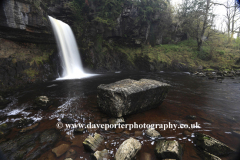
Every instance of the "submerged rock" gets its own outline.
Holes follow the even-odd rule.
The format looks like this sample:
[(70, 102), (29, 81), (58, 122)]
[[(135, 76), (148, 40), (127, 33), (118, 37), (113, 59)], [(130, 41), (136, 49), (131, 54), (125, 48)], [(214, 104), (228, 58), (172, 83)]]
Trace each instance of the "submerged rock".
[(137, 153), (141, 148), (141, 143), (135, 139), (131, 138), (126, 140), (120, 145), (120, 146), (117, 151), (115, 156), (115, 160), (130, 160), (135, 157), (135, 156)]
[(71, 124), (75, 123), (75, 120), (73, 118), (63, 117), (65, 118), (61, 119), (61, 122), (64, 123)]
[(194, 115), (188, 115), (186, 118), (194, 120), (196, 119), (196, 116)]
[(28, 125), (34, 122), (34, 120), (32, 119), (21, 118), (19, 122), (17, 123), (17, 127), (20, 128), (26, 127)]
[(86, 131), (88, 129), (84, 128), (76, 128), (75, 130), (74, 128), (74, 133), (81, 134), (83, 134), (85, 130)]
[(205, 151), (201, 151), (203, 152), (199, 153), (200, 157), (204, 160), (220, 160), (222, 159), (212, 154)]
[(200, 133), (197, 133), (195, 134), (196, 138), (196, 146), (202, 150), (208, 152), (217, 156), (227, 155), (234, 152), (232, 149), (231, 149), (226, 145), (214, 138), (208, 135)]
[(99, 146), (100, 146), (104, 139), (100, 134), (96, 133), (95, 132), (94, 136), (89, 135), (85, 140), (84, 139), (83, 145), (85, 149), (91, 151), (91, 152), (95, 152)]
[(45, 130), (40, 136), (40, 143), (46, 143), (44, 142), (49, 143), (51, 143), (52, 144), (56, 142), (58, 138), (59, 135), (57, 131), (58, 130), (52, 129), (48, 130)]
[(109, 159), (108, 150), (105, 149), (101, 151), (97, 151), (92, 155), (92, 159), (95, 160), (100, 160)]
[(6, 157), (7, 159), (11, 160), (20, 159), (24, 159), (23, 157), (33, 149), (35, 145), (35, 141), (39, 134), (37, 133), (35, 133), (30, 135), (26, 135), (13, 139), (12, 139), (8, 141), (2, 142), (0, 145), (0, 149)]
[(122, 117), (122, 116), (142, 111), (157, 107), (162, 103), (167, 94), (170, 85), (165, 83), (160, 82), (155, 80), (146, 79), (142, 79), (138, 81), (129, 79), (126, 79), (110, 84), (102, 84), (98, 86), (98, 104), (101, 109), (108, 114), (114, 117)]
[(240, 131), (233, 131), (233, 134), (240, 137)]
[(120, 123), (125, 123), (124, 118), (120, 117), (122, 118), (113, 118), (109, 119), (109, 123), (112, 124), (120, 124), (118, 123), (122, 124)]
[(0, 109), (4, 109), (11, 101), (11, 100), (4, 99), (1, 95), (0, 98)]
[(66, 152), (67, 152), (70, 146), (70, 145), (67, 144), (63, 144), (59, 146), (54, 148), (53, 150), (52, 148), (52, 152), (55, 153), (56, 157), (60, 157), (62, 155)]
[(52, 103), (47, 96), (40, 96), (36, 98), (34, 104), (33, 108), (36, 109), (47, 109)]
[(76, 155), (76, 151), (73, 149), (69, 149), (66, 153), (66, 158), (70, 158), (75, 159)]
[(178, 141), (173, 141), (159, 140), (156, 145), (155, 152), (158, 158), (163, 159), (172, 159), (181, 160), (182, 158), (182, 148)]
[(19, 132), (22, 133), (32, 130), (36, 128), (38, 128), (36, 127), (40, 124), (38, 123), (36, 123), (28, 127), (26, 127), (20, 130)]
[(153, 128), (150, 128), (145, 131), (145, 132), (148, 137), (155, 139), (161, 137), (160, 133)]

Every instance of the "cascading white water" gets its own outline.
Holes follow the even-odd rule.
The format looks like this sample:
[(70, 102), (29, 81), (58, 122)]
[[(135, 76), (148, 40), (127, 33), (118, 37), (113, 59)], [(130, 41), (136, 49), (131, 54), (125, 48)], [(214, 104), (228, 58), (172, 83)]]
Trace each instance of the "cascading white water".
[(93, 76), (93, 74), (88, 74), (84, 72), (80, 56), (75, 38), (73, 33), (69, 25), (65, 23), (50, 16), (48, 16), (50, 20), (54, 33), (57, 43), (59, 52), (60, 52), (63, 68), (63, 72), (62, 77), (61, 77), (56, 80), (67, 79), (78, 79)]

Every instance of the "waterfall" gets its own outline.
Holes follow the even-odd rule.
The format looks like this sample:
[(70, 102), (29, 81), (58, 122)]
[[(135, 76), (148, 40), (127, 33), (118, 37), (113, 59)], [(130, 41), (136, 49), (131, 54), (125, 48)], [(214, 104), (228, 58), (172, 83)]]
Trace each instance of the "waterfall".
[(84, 72), (81, 60), (79, 50), (78, 52), (78, 47), (73, 33), (69, 25), (65, 23), (50, 16), (48, 16), (50, 20), (54, 33), (61, 59), (63, 68), (63, 73), (61, 77), (56, 80), (67, 79), (78, 79), (93, 76), (93, 74), (88, 74)]

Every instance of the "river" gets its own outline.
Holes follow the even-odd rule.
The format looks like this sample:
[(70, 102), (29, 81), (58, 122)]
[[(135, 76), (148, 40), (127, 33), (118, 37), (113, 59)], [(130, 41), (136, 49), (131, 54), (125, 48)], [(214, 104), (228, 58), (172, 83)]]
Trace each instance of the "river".
[[(240, 78), (233, 79), (225, 78), (222, 83), (207, 79), (193, 76), (188, 73), (169, 72), (149, 73), (144, 72), (126, 73), (104, 73), (88, 78), (76, 80), (57, 80), (34, 84), (30, 84), (24, 88), (16, 91), (8, 97), (12, 102), (5, 109), (0, 110), (1, 118), (0, 124), (6, 123), (13, 124), (11, 131), (4, 139), (12, 139), (20, 135), (19, 130), (15, 125), (22, 117), (29, 118), (40, 124), (37, 128), (26, 133), (31, 134), (49, 129), (56, 128), (56, 123), (64, 117), (69, 117), (74, 119), (78, 123), (85, 123), (101, 124), (108, 116), (100, 111), (97, 105), (97, 85), (110, 83), (127, 78), (138, 80), (142, 78), (153, 79), (167, 83), (171, 85), (169, 92), (165, 100), (159, 107), (144, 112), (126, 116), (124, 117), (126, 125), (135, 123), (140, 124), (168, 124), (169, 122), (173, 124), (192, 124), (197, 122), (201, 128), (189, 129), (190, 133), (200, 132), (207, 134), (237, 150), (240, 145), (240, 138), (232, 132), (240, 129), (240, 93)], [(109, 152), (112, 160), (117, 149), (122, 142), (130, 137), (135, 137), (141, 142), (142, 148), (138, 153), (136, 157), (137, 160), (143, 159), (144, 155), (150, 155), (152, 160), (157, 159), (154, 153), (156, 142), (142, 134), (143, 129), (122, 130), (120, 129), (106, 131), (103, 129), (89, 129), (84, 134), (77, 135), (70, 129), (64, 128), (60, 130), (60, 136), (56, 144), (42, 153), (39, 159), (50, 159), (54, 157), (59, 160), (65, 159), (65, 155), (56, 158), (52, 152), (51, 149), (64, 143), (69, 144), (77, 153), (76, 159), (90, 159), (90, 153), (84, 150), (82, 143), (85, 138), (91, 133), (97, 132), (105, 137), (105, 145)], [(194, 142), (194, 133), (189, 137), (184, 136), (183, 133), (186, 129), (156, 129), (162, 135), (162, 139), (173, 140), (179, 141), (182, 145), (184, 151), (183, 160), (190, 159), (200, 159), (197, 153)], [(32, 110), (26, 109), (33, 105), (35, 97), (43, 95), (47, 96), (54, 101), (54, 105), (47, 110)], [(232, 159), (234, 155), (223, 157), (220, 158), (224, 159)], [(188, 115), (195, 115), (196, 119), (190, 119)]]

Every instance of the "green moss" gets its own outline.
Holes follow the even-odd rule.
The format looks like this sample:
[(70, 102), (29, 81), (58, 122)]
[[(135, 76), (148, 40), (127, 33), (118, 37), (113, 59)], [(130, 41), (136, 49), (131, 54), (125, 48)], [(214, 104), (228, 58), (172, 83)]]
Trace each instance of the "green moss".
[(205, 72), (210, 72), (214, 71), (214, 69), (204, 69)]
[(26, 75), (27, 73), (27, 76), (31, 78), (35, 78), (36, 76), (39, 72), (35, 69), (28, 69), (23, 71)]
[(205, 139), (210, 140), (210, 138), (205, 136), (202, 138)]
[(2, 129), (7, 128), (7, 124), (5, 123), (0, 125), (0, 129)]

